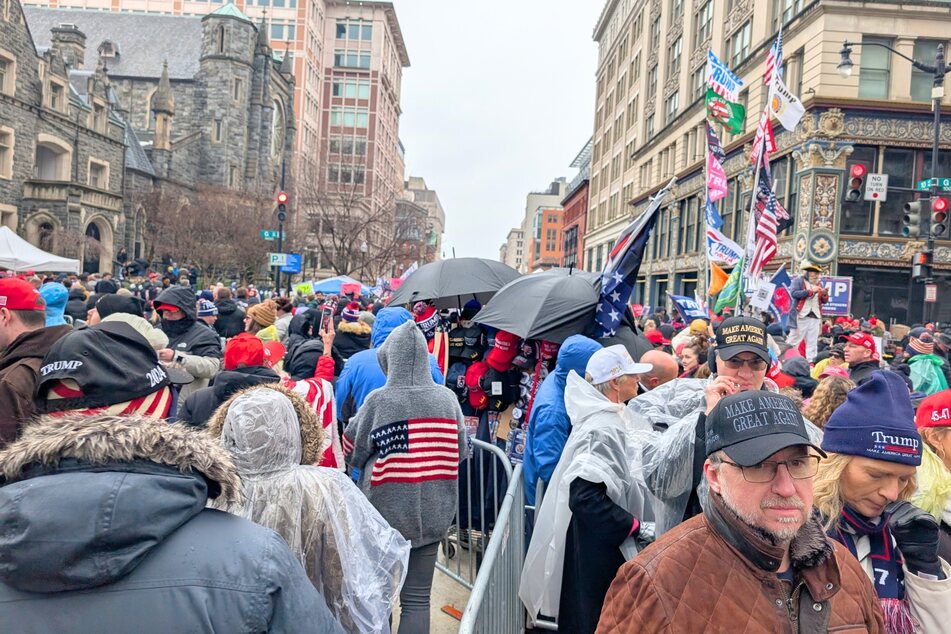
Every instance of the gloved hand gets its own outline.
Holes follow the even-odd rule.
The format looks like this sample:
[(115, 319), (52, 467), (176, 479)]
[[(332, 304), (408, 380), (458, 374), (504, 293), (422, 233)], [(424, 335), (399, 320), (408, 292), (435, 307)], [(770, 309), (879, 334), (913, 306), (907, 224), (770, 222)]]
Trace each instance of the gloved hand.
[(888, 504), (884, 513), (890, 514), (888, 527), (893, 536), (909, 570), (914, 573), (924, 573), (943, 578), (941, 563), (937, 553), (939, 538), (939, 524), (932, 515), (907, 501), (899, 501)]

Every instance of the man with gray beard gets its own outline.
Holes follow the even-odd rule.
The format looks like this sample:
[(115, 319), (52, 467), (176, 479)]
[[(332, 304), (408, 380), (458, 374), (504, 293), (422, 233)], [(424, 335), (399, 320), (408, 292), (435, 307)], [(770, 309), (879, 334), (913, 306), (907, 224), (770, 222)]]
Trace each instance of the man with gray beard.
[(722, 397), (706, 417), (706, 458), (702, 469), (711, 493), (702, 514), (683, 522), (621, 567), (605, 599), (597, 632), (629, 633), (727, 631), (742, 631), (750, 633), (850, 631), (885, 632), (876, 596), (865, 572), (847, 549), (827, 537), (813, 509), (813, 480), (824, 452), (810, 440), (803, 418), (791, 398), (762, 391), (747, 391)]

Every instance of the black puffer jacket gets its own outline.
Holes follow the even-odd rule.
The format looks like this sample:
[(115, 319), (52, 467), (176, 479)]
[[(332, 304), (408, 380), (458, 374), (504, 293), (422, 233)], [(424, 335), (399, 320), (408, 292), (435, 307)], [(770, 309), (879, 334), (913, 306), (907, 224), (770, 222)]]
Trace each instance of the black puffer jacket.
[(86, 320), (88, 312), (86, 304), (86, 298), (82, 289), (75, 288), (69, 291), (68, 298), (65, 308), (65, 314), (70, 316), (75, 321)]
[(245, 314), (232, 299), (225, 299), (216, 303), (218, 310), (218, 318), (213, 326), (221, 337), (227, 338), (231, 338), (244, 331), (244, 322)]
[(277, 383), (281, 377), (271, 369), (261, 366), (239, 367), (234, 370), (220, 372), (213, 380), (211, 386), (194, 391), (185, 401), (178, 415), (178, 420), (195, 427), (204, 428), (216, 409), (235, 393), (247, 387), (253, 387), (269, 383)]
[[(337, 332), (333, 346), (333, 352), (344, 362), (358, 352), (371, 348), (371, 341), (370, 336), (373, 328), (370, 325), (360, 321), (351, 323), (342, 320), (337, 328)], [(337, 370), (338, 375), (342, 365)]]

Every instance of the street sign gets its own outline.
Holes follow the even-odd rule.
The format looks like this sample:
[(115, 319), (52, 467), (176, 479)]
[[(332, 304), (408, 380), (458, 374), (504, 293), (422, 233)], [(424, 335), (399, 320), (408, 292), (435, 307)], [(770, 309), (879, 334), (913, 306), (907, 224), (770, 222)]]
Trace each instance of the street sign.
[(260, 237), (266, 240), (276, 240), (280, 234), (277, 230), (260, 230)]
[(282, 273), (300, 274), (301, 270), (302, 259), (300, 254), (289, 253), (285, 255), (287, 256), (285, 264), (280, 269)]
[(269, 266), (283, 266), (287, 265), (288, 261), (288, 254), (284, 253), (269, 253)]
[(887, 196), (888, 174), (877, 174), (869, 173), (866, 178), (866, 187), (864, 195), (864, 200), (869, 201), (885, 201)]
[(925, 284), (925, 302), (932, 303), (937, 302), (937, 284)]
[[(937, 178), (937, 179), (938, 189), (942, 191), (951, 191), (951, 178)], [(925, 179), (917, 183), (917, 189), (920, 191), (927, 191), (931, 189), (931, 184), (933, 179)]]

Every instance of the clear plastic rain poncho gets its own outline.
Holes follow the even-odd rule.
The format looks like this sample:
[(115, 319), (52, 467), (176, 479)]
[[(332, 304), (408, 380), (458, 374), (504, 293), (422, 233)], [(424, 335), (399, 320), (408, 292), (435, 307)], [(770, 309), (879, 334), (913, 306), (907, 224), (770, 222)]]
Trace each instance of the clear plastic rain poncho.
[[(693, 485), (695, 442), (699, 417), (706, 409), (705, 389), (712, 379), (675, 379), (630, 401), (626, 410), (649, 424), (630, 427), (631, 442), (641, 451), (633, 470), (641, 469), (641, 477), (653, 499), (656, 537), (677, 526), (683, 520)], [(821, 443), (822, 431), (807, 420), (806, 426), (811, 439), (817, 445)], [(701, 478), (698, 493), (702, 506), (706, 503), (708, 492), (705, 478)], [(774, 383), (767, 382), (767, 389), (776, 390)]]
[(256, 388), (245, 392), (233, 399), (224, 418), (220, 442), (230, 453), (242, 479), (244, 504), (214, 506), (272, 529), (284, 538), (291, 550), (298, 554), (309, 577), (347, 632), (389, 632), (388, 618), (406, 575), (410, 545), (376, 510), (345, 474), (335, 469), (301, 465), (301, 432), (295, 408), (287, 396), (274, 389)]
[[(565, 392), (565, 401), (572, 429), (537, 515), (534, 531), (522, 571), (519, 595), (531, 615), (536, 616), (540, 613), (558, 617), (567, 531), (572, 515), (569, 505), (570, 484), (577, 478), (606, 485), (608, 498), (642, 521), (651, 519), (651, 511), (644, 485), (635, 475), (639, 470), (639, 454), (629, 442), (632, 427), (643, 433), (650, 430), (644, 419), (632, 417), (624, 407), (609, 401), (572, 370), (568, 375)], [(637, 553), (630, 538), (621, 548), (627, 559)]]

